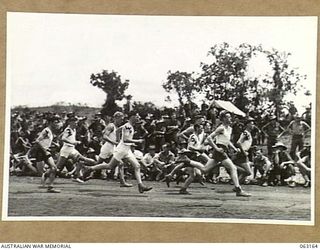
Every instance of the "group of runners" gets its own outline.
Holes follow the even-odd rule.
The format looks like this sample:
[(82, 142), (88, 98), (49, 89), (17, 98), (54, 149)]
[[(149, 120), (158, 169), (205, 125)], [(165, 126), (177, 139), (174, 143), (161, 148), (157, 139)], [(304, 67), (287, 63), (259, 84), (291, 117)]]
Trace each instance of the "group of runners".
[[(133, 174), (138, 186), (138, 191), (142, 193), (150, 191), (152, 187), (144, 184), (142, 179), (151, 173), (156, 173), (156, 179), (165, 181), (169, 188), (171, 180), (177, 181), (182, 175), (184, 182), (178, 193), (182, 194), (190, 194), (187, 189), (195, 180), (201, 183), (209, 179), (216, 183), (220, 168), (224, 167), (234, 186), (233, 190), (237, 196), (248, 197), (252, 195), (243, 190), (241, 185), (247, 183), (249, 175), (255, 177), (259, 171), (261, 186), (276, 185), (287, 185), (292, 188), (296, 185), (294, 177), (298, 168), (305, 181), (304, 186), (309, 187), (311, 182), (310, 153), (310, 143), (304, 143), (304, 135), (311, 127), (297, 116), (292, 120), (286, 128), (282, 128), (274, 117), (260, 129), (255, 125), (255, 120), (250, 117), (246, 117), (240, 133), (236, 137), (232, 129), (236, 127), (232, 119), (232, 114), (222, 109), (219, 114), (219, 122), (216, 127), (202, 115), (196, 115), (189, 125), (182, 129), (177, 126), (167, 126), (180, 143), (174, 145), (164, 140), (167, 130), (153, 131), (154, 139), (146, 143), (149, 133), (144, 123), (147, 118), (143, 119), (135, 112), (124, 113), (115, 111), (111, 120), (106, 122), (98, 116), (92, 127), (93, 133), (92, 137), (93, 143), (96, 137), (95, 133), (101, 133), (101, 139), (98, 156), (94, 157), (89, 157), (90, 150), (95, 153), (94, 147), (90, 147), (83, 151), (84, 141), (88, 139), (87, 134), (83, 134), (79, 124), (84, 122), (86, 118), (78, 117), (74, 114), (64, 118), (56, 114), (50, 114), (45, 119), (46, 125), (36, 137), (35, 141), (27, 151), (23, 162), (30, 170), (41, 173), (41, 183), (40, 188), (46, 188), (49, 193), (60, 193), (58, 189), (54, 188), (54, 180), (65, 168), (69, 168), (68, 174), (81, 183), (89, 181), (94, 173), (105, 170), (118, 172), (121, 187), (129, 188), (133, 185), (127, 182), (124, 170), (129, 167), (133, 169)], [(267, 140), (268, 154), (264, 152), (263, 148), (256, 145), (254, 136), (252, 135), (254, 130), (261, 132), (269, 131)], [(292, 143), (290, 153), (286, 151), (287, 147), (279, 140), (286, 131), (292, 133)], [(53, 146), (57, 147), (59, 151), (57, 159), (52, 151)], [(12, 152), (13, 158), (17, 156)], [(24, 146), (27, 141), (23, 141)]]

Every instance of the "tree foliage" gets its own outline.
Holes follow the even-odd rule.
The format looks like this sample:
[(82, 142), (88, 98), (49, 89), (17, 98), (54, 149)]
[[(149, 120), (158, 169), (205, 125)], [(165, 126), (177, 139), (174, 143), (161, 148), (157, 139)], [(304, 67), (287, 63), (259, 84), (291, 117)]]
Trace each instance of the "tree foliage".
[[(305, 77), (289, 66), (288, 59), (291, 53), (281, 52), (275, 49), (269, 50), (263, 49), (261, 45), (257, 46), (253, 46), (248, 44), (241, 44), (237, 47), (232, 47), (227, 43), (223, 43), (212, 46), (208, 53), (208, 58), (211, 63), (200, 63), (201, 70), (197, 77), (190, 73), (178, 71), (174, 73), (169, 72), (166, 83), (162, 85), (167, 92), (176, 92), (181, 106), (186, 102), (191, 102), (197, 92), (205, 95), (206, 99), (210, 101), (214, 99), (230, 101), (245, 112), (252, 110), (257, 110), (260, 114), (266, 110), (270, 110), (278, 115), (282, 106), (286, 104), (283, 98), (289, 93), (296, 94), (299, 89), (298, 83)], [(254, 65), (251, 60), (259, 58), (266, 61), (267, 67), (266, 71), (261, 74), (261, 69), (259, 65)]]
[(100, 73), (92, 74), (90, 78), (90, 84), (99, 88), (103, 90), (106, 94), (106, 100), (101, 111), (102, 114), (111, 116), (115, 112), (119, 109), (118, 104), (117, 106), (116, 101), (118, 101), (122, 100), (125, 96), (125, 92), (129, 85), (129, 80), (122, 81), (120, 75), (113, 71), (111, 72), (106, 71), (108, 70), (104, 70)]
[(250, 103), (249, 92), (253, 87), (254, 89), (255, 79), (251, 80), (247, 77), (248, 64), (252, 57), (254, 55), (262, 48), (246, 44), (242, 44), (237, 48), (231, 48), (227, 42), (222, 44), (216, 45), (211, 48), (208, 53), (212, 63), (201, 63), (201, 68), (202, 72), (197, 80), (201, 90), (205, 92), (206, 96), (209, 100), (213, 99), (231, 101), (242, 110)]
[(178, 100), (181, 106), (182, 106), (187, 102), (192, 102), (192, 100), (196, 92), (199, 91), (198, 87), (195, 83), (195, 80), (192, 73), (182, 72), (178, 71), (174, 72), (169, 71), (168, 73), (167, 80), (162, 86), (168, 93), (175, 92), (178, 96)]
[(298, 73), (293, 69), (289, 67), (288, 60), (290, 53), (283, 52), (281, 53), (274, 49), (271, 51), (263, 51), (266, 55), (268, 59), (269, 63), (272, 68), (272, 75), (268, 75), (263, 79), (263, 83), (268, 85), (268, 90), (263, 92), (265, 97), (272, 103), (275, 108), (276, 115), (280, 116), (279, 115), (281, 111), (281, 107), (286, 104), (284, 100), (285, 95), (289, 93), (297, 94), (298, 84), (301, 80), (307, 77)]
[(133, 104), (133, 111), (140, 114), (142, 117), (146, 117), (149, 113), (151, 114), (155, 114), (160, 113), (160, 111), (156, 106), (154, 103), (150, 102), (140, 102), (134, 101)]

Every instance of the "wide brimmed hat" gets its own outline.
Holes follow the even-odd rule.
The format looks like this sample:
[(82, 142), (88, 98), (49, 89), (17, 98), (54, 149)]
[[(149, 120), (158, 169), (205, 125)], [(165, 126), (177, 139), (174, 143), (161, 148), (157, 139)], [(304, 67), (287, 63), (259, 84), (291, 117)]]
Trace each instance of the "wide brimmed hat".
[(288, 148), (281, 142), (277, 142), (276, 144), (271, 147), (273, 148), (277, 148), (281, 147), (285, 150)]
[(116, 111), (113, 115), (113, 117), (117, 118), (118, 117), (124, 117), (124, 114), (122, 112), (118, 111)]
[(304, 147), (311, 147), (311, 145), (310, 141), (305, 141), (304, 143)]

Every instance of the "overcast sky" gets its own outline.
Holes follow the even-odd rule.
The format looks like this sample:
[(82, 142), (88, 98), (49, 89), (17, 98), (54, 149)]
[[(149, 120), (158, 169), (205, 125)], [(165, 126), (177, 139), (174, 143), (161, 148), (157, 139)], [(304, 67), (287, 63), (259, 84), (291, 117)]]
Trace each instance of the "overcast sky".
[[(83, 103), (98, 107), (104, 103), (105, 95), (101, 90), (88, 84), (91, 73), (97, 73), (104, 69), (117, 71), (125, 79), (130, 79), (130, 86), (126, 93), (133, 95), (135, 101), (151, 101), (158, 105), (167, 105), (164, 101), (167, 94), (161, 86), (165, 79), (169, 70), (176, 71), (200, 72), (200, 62), (205, 61), (208, 50), (215, 44), (226, 42), (234, 46), (244, 43), (255, 45), (261, 44), (265, 49), (274, 48), (292, 53), (290, 65), (298, 68), (299, 73), (306, 74), (308, 78), (304, 83), (314, 93), (316, 74), (316, 45), (317, 19), (313, 17), (187, 17), (151, 16), (83, 15), (62, 14), (8, 13), (7, 46), (7, 82), (11, 90), (9, 94), (13, 106), (19, 105), (40, 106), (50, 105), (58, 102)], [(298, 107), (311, 102), (305, 98), (296, 98)]]

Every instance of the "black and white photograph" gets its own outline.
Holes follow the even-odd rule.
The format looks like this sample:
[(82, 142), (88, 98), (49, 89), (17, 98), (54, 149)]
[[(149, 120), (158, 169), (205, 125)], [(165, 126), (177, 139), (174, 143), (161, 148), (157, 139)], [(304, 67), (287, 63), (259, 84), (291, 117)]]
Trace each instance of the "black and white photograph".
[(66, 221), (162, 221), (314, 225), (315, 207), (315, 128), (317, 39), (317, 17), (308, 16), (173, 16), (68, 14), (7, 12), (5, 148), (2, 215), (2, 220), (13, 221), (53, 220)]

